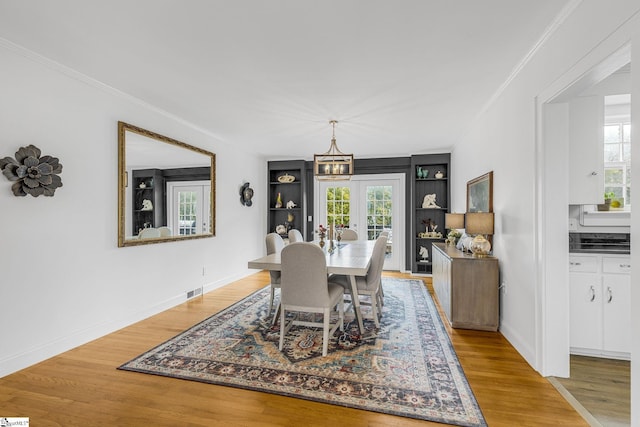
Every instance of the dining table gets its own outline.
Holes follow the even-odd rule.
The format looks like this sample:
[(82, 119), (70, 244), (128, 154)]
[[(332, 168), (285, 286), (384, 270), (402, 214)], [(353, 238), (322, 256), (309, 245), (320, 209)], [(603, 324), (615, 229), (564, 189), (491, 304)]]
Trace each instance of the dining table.
[[(348, 276), (351, 288), (352, 304), (359, 330), (361, 335), (365, 333), (358, 295), (356, 280), (356, 276), (366, 276), (368, 270), (371, 262), (375, 240), (355, 240), (357, 241), (336, 242), (332, 245), (328, 242), (321, 246), (326, 258), (327, 270), (328, 274), (338, 274)], [(275, 253), (248, 261), (248, 268), (273, 271), (281, 271), (281, 260), (280, 253)], [(317, 241), (313, 244), (320, 244)]]

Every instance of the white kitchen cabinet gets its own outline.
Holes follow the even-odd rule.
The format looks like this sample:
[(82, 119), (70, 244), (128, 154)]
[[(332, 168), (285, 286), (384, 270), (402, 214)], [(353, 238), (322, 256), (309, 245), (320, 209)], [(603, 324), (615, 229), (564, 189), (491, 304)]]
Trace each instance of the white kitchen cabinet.
[(603, 348), (608, 352), (631, 353), (631, 314), (630, 297), (631, 293), (630, 264), (628, 257), (611, 257), (603, 256), (603, 264), (602, 287), (604, 329), (603, 334)]
[(629, 359), (631, 350), (630, 323), (630, 256), (588, 255), (570, 255), (570, 339), (571, 353), (575, 354), (623, 359)]
[(586, 96), (572, 99), (569, 104), (569, 204), (575, 205), (604, 203), (604, 98), (600, 96)]

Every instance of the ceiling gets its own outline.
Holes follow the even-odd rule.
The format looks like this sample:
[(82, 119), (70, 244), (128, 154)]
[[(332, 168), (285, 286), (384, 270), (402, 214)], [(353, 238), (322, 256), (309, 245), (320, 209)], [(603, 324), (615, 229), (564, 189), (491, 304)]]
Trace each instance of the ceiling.
[(331, 136), (330, 119), (338, 120), (336, 135), (339, 149), (359, 157), (403, 156), (451, 149), (534, 47), (569, 1), (549, 0), (129, 0), (1, 0), (0, 5), (0, 37), (137, 98), (208, 132), (233, 147), (270, 158), (312, 158), (313, 153), (328, 150)]

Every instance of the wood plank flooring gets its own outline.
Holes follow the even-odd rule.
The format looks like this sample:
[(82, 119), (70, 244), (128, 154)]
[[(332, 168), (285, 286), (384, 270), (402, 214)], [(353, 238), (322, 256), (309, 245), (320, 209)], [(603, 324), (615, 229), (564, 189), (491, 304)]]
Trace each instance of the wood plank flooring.
[(579, 404), (595, 418), (594, 424), (598, 423), (603, 426), (610, 427), (630, 426), (630, 362), (628, 361), (572, 355), (570, 361), (570, 378), (555, 378), (576, 400)]
[[(323, 426), (338, 425), (361, 426), (442, 426), (440, 424), (330, 405), (270, 394), (117, 370), (116, 367), (164, 341), (267, 284), (269, 280), (267, 272), (260, 272), (173, 308), (143, 321), (0, 379), (0, 416), (28, 416), (33, 426), (216, 426)], [(489, 426), (584, 426), (588, 425), (549, 382), (534, 371), (499, 333), (448, 329), (456, 352)], [(413, 276), (399, 273), (384, 273), (388, 276), (409, 278)]]

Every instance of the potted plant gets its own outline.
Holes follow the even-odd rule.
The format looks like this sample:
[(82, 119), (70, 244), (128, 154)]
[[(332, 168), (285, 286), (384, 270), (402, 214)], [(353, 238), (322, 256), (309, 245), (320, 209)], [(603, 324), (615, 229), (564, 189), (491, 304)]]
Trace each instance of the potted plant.
[(600, 211), (608, 211), (610, 210), (610, 206), (613, 198), (615, 198), (615, 193), (613, 192), (605, 192), (604, 195), (604, 203), (602, 204), (598, 204), (597, 206), (597, 210)]

